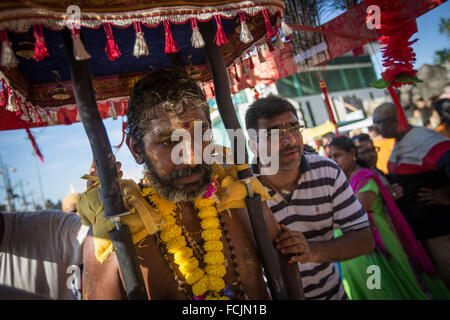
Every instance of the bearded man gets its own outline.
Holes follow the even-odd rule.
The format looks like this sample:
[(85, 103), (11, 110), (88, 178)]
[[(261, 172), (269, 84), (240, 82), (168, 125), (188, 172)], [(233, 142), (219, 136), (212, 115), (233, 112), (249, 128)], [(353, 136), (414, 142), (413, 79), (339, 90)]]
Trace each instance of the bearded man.
[[(200, 152), (195, 147), (196, 141), (183, 150), (183, 157), (189, 159), (188, 163), (179, 164), (173, 156), (174, 147), (180, 143), (171, 139), (176, 130), (188, 131), (194, 139), (199, 138), (194, 123), (201, 123), (205, 132), (211, 125), (208, 105), (203, 91), (182, 69), (169, 70), (158, 70), (143, 78), (136, 84), (129, 100), (127, 146), (138, 164), (145, 164), (145, 174), (138, 187), (131, 182), (122, 181), (125, 204), (132, 213), (124, 218), (123, 223), (127, 224), (127, 219), (148, 294), (151, 299), (267, 299), (267, 288), (262, 276), (262, 272), (248, 215), (243, 200), (246, 194), (244, 184), (234, 180), (235, 166), (225, 169), (217, 164), (208, 165), (203, 160), (199, 165), (195, 158)], [(117, 259), (105, 230), (112, 227), (100, 214), (98, 198), (98, 184), (94, 184), (81, 196), (77, 206), (84, 223), (93, 225), (93, 230), (87, 238), (84, 253), (83, 295), (84, 299), (122, 299), (126, 297)], [(300, 279), (293, 264), (277, 251), (284, 279), (289, 279), (287, 286), (291, 298), (301, 298), (303, 293)], [(280, 229), (264, 202), (264, 215), (272, 241), (276, 240)], [(263, 188), (254, 177), (252, 185), (266, 198)], [(202, 156), (210, 142), (200, 138)]]

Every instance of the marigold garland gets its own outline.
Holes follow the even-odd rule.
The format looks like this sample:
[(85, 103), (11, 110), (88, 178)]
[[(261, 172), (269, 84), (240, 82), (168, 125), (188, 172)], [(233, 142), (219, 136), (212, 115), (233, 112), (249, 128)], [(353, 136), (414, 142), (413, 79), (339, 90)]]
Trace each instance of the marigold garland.
[(162, 214), (163, 218), (163, 223), (159, 228), (161, 241), (165, 245), (168, 252), (173, 255), (174, 261), (185, 278), (187, 284), (191, 285), (192, 292), (196, 300), (206, 299), (207, 300), (225, 300), (230, 299), (222, 294), (226, 286), (223, 278), (226, 274), (226, 269), (224, 265), (225, 258), (223, 252), (222, 233), (215, 203), (214, 195), (215, 187), (215, 178), (214, 178), (203, 196), (194, 200), (194, 206), (198, 211), (198, 216), (201, 220), (202, 236), (204, 243), (203, 247), (206, 252), (203, 257), (203, 262), (206, 268), (201, 268), (198, 260), (194, 255), (193, 250), (187, 246), (187, 241), (185, 237), (182, 233), (182, 229), (176, 219), (176, 215), (177, 205), (166, 200), (160, 197), (154, 188), (142, 188), (142, 195), (149, 200), (158, 212)]

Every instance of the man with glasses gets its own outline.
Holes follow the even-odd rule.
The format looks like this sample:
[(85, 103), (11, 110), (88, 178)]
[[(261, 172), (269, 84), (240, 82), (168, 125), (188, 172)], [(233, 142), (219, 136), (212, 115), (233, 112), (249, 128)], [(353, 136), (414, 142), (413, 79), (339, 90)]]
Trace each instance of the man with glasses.
[(368, 134), (361, 134), (352, 138), (352, 140), (355, 145), (357, 149), (357, 158), (365, 162), (370, 168), (372, 170), (377, 173), (378, 176), (390, 193), (393, 199), (396, 200), (403, 196), (403, 189), (400, 185), (396, 183), (391, 185), (384, 173), (376, 167), (377, 162), (378, 158), (378, 152), (380, 151), (380, 147), (375, 147), (372, 140)]
[(409, 126), (407, 131), (398, 131), (398, 118), (395, 105), (391, 103), (383, 103), (374, 110), (373, 122), (376, 129), (384, 138), (395, 138), (395, 144), (389, 159), (388, 167), (392, 182), (397, 182), (403, 187), (404, 195), (397, 203), (416, 236), (428, 250), (431, 257), (442, 278), (450, 289), (450, 156), (450, 140), (436, 132), (424, 127)]
[[(292, 263), (298, 263), (302, 279), (306, 299), (347, 299), (339, 274), (336, 262), (347, 260), (370, 252), (375, 248), (366, 213), (356, 198), (342, 170), (331, 160), (318, 155), (304, 152), (301, 131), (296, 109), (286, 100), (273, 96), (256, 100), (247, 110), (245, 119), (247, 130), (256, 132), (256, 136), (250, 136), (249, 145), (255, 155), (257, 153), (262, 135), (275, 137), (278, 129), (279, 146), (275, 153), (268, 156), (273, 160), (277, 156), (279, 161), (279, 170), (274, 175), (264, 175), (264, 166), (259, 160), (253, 169), (273, 199), (267, 202), (275, 217), (286, 232), (278, 238), (278, 246), (282, 253), (290, 256)], [(344, 236), (334, 240), (334, 227), (342, 229)], [(272, 150), (269, 145), (266, 150)], [(271, 139), (266, 143), (271, 144)]]

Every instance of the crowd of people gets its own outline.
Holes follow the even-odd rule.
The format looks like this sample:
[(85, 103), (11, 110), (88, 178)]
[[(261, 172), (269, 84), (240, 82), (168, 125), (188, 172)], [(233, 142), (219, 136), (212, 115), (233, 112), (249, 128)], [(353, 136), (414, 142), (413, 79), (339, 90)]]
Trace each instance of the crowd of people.
[[(373, 113), (374, 130), (384, 138), (395, 140), (383, 167), (378, 156), (379, 147), (368, 133), (351, 137), (328, 134), (321, 139), (324, 155), (304, 143), (297, 110), (286, 99), (271, 96), (258, 99), (248, 107), (245, 118), (246, 129), (257, 133), (249, 138), (249, 147), (257, 156), (261, 136), (267, 138), (267, 149), (276, 153), (279, 165), (277, 173), (267, 174), (265, 168), (272, 165), (259, 159), (251, 166), (254, 176), (251, 181), (252, 189), (261, 196), (265, 221), (289, 299), (367, 300), (450, 299), (450, 142), (448, 135), (450, 122), (449, 99), (437, 100), (434, 105), (441, 122), (436, 130), (411, 124), (406, 131), (399, 130), (397, 110), (392, 103), (382, 103)], [(199, 122), (207, 129), (211, 127), (209, 109), (203, 90), (181, 69), (155, 71), (137, 82), (130, 97), (126, 143), (135, 161), (146, 168), (141, 181), (122, 180), (125, 204), (132, 214), (125, 216), (121, 222), (129, 227), (148, 297), (152, 299), (271, 299), (244, 199), (248, 191), (235, 174), (243, 166), (195, 163), (195, 142), (190, 144), (188, 163), (175, 164), (171, 155), (176, 143), (170, 137), (175, 130), (187, 130), (195, 138), (195, 123)], [(62, 211), (47, 211), (35, 213), (0, 213), (0, 298), (105, 299), (127, 299), (116, 253), (108, 233), (115, 225), (103, 217), (96, 169), (93, 165), (86, 178), (89, 182), (85, 193), (70, 196)], [(270, 131), (278, 128), (278, 143), (272, 148), (274, 141)], [(201, 142), (203, 152), (208, 148), (207, 142)]]

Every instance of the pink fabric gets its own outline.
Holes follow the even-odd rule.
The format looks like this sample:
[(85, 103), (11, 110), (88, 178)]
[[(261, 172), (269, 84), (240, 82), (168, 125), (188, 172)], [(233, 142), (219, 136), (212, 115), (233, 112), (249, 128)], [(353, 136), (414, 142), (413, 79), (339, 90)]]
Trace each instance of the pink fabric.
[(375, 172), (369, 169), (360, 169), (353, 177), (350, 184), (356, 194), (370, 179), (374, 179), (377, 184), (384, 201), (394, 225), (400, 241), (409, 258), (417, 269), (422, 272), (424, 271), (431, 276), (436, 276), (436, 271), (432, 263), (420, 242), (416, 238), (412, 230), (405, 219), (392, 198)]

